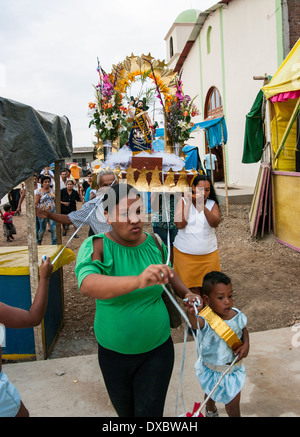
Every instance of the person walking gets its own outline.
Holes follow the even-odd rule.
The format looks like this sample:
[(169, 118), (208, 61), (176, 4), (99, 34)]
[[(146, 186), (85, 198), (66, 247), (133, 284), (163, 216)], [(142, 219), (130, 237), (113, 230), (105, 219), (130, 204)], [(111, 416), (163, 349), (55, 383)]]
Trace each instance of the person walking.
[(16, 229), (13, 223), (13, 216), (17, 213), (13, 211), (12, 212), (12, 208), (10, 204), (6, 204), (5, 206), (4, 204), (4, 210), (5, 212), (3, 214), (1, 208), (0, 211), (1, 218), (3, 221), (3, 233), (6, 238), (6, 242), (10, 242), (14, 239), (13, 235), (16, 234)]
[[(98, 346), (98, 360), (111, 401), (119, 417), (162, 417), (165, 400), (174, 363), (174, 349), (172, 340), (169, 315), (162, 297), (163, 285), (170, 281), (178, 296), (183, 299), (190, 295), (190, 291), (170, 268), (162, 263), (162, 255), (152, 236), (143, 232), (143, 215), (140, 208), (142, 203), (138, 191), (127, 184), (118, 184), (108, 189), (103, 201), (107, 220), (112, 227), (111, 231), (86, 238), (79, 250), (75, 270), (81, 295), (96, 299), (96, 310), (94, 328)], [(167, 259), (166, 248), (163, 244), (163, 249)]]
[[(50, 187), (51, 181), (51, 176), (42, 176), (41, 181), (41, 188), (36, 191), (35, 196), (35, 206), (44, 211), (55, 212), (55, 193), (54, 189)], [(39, 218), (39, 229), (37, 243), (39, 245), (41, 245), (46, 228), (48, 219), (46, 218)], [(51, 243), (52, 245), (56, 245), (56, 226), (55, 221), (50, 219)]]
[(214, 174), (216, 170), (218, 173), (218, 163), (216, 155), (213, 153), (207, 153), (204, 158), (204, 163), (206, 171), (206, 175), (210, 178), (213, 183), (214, 181)]

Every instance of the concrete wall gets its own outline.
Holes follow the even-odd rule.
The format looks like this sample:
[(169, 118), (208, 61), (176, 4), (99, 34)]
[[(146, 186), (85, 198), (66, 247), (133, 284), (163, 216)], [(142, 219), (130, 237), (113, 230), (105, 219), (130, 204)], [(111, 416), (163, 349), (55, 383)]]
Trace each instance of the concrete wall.
[[(197, 102), (202, 115), (196, 121), (203, 121), (205, 99), (210, 88), (217, 87), (222, 97), (228, 132), (227, 158), (228, 178), (229, 184), (235, 184), (247, 186), (255, 186), (258, 170), (258, 164), (242, 164), (242, 160), (246, 115), (250, 110), (263, 82), (253, 80), (254, 75), (274, 74), (281, 62), (282, 44), (281, 12), (278, 8), (278, 0), (233, 0), (228, 5), (218, 9), (207, 18), (183, 66), (183, 81), (185, 93), (193, 96), (198, 94)], [(189, 141), (189, 144), (198, 143), (201, 159), (204, 155), (204, 134), (198, 134), (196, 139)], [(210, 39), (211, 53), (207, 53), (207, 29), (211, 26)]]

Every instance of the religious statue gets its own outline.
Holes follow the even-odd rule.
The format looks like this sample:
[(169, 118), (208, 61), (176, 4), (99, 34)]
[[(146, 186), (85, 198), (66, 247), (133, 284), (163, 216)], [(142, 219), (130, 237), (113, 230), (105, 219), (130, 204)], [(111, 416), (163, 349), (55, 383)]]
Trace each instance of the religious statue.
[(144, 103), (142, 100), (138, 100), (136, 104), (133, 98), (130, 102), (128, 109), (128, 120), (133, 119), (132, 127), (129, 138), (129, 142), (128, 144), (133, 154), (145, 151), (151, 153), (152, 149), (152, 137), (153, 133), (151, 120), (147, 112), (144, 108)]

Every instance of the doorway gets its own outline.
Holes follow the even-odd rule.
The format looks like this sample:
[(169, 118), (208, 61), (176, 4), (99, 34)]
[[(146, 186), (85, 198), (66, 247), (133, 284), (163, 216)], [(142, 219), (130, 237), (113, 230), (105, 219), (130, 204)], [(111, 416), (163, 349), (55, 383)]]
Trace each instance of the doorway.
[[(211, 87), (208, 92), (206, 98), (204, 110), (204, 119), (205, 121), (218, 118), (223, 116), (223, 106), (222, 99), (221, 95), (219, 91), (216, 87)], [(211, 149), (211, 153), (215, 155), (217, 159), (218, 165), (218, 171), (215, 171), (214, 176), (214, 182), (224, 181), (223, 156), (222, 147), (221, 145), (215, 147)], [(207, 139), (205, 135), (205, 153), (209, 153), (209, 149)]]

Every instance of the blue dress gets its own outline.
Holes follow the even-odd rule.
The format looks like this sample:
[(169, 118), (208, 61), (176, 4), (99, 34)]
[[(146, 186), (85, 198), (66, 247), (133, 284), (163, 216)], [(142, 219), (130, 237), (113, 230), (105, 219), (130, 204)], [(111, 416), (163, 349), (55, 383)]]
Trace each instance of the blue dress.
[[(200, 333), (200, 355), (195, 365), (196, 373), (201, 386), (204, 392), (208, 395), (218, 381), (225, 369), (224, 368), (217, 371), (211, 367), (227, 365), (233, 361), (235, 357), (234, 353), (224, 340), (216, 333), (204, 319), (204, 326)], [(211, 397), (214, 401), (228, 404), (241, 390), (245, 382), (245, 367), (240, 361), (225, 375), (220, 384)], [(242, 331), (246, 326), (247, 322), (247, 318), (242, 312), (235, 308), (232, 309), (237, 313), (231, 320), (224, 320), (227, 324), (237, 335), (240, 340), (242, 336)]]

